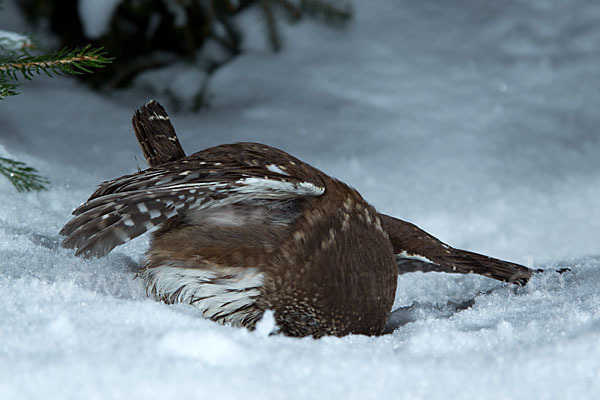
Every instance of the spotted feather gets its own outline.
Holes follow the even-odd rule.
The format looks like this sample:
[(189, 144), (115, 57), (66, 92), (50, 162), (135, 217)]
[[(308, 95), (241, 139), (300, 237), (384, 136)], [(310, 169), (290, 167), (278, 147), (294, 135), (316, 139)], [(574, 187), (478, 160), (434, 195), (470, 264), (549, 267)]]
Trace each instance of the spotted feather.
[[(253, 155), (249, 166), (240, 156), (221, 161), (205, 160), (200, 152), (177, 163), (168, 163), (106, 182), (83, 204), (72, 213), (76, 216), (65, 225), (61, 232), (66, 237), (62, 246), (77, 249), (76, 254), (85, 257), (101, 257), (116, 247), (177, 216), (184, 218), (188, 212), (255, 200), (265, 200), (282, 201), (309, 196), (318, 196), (324, 193), (324, 186), (318, 179), (302, 180), (271, 171), (267, 166), (272, 164), (272, 160), (261, 160)], [(249, 143), (239, 143), (237, 154), (246, 149), (250, 154), (255, 146), (266, 146)], [(270, 148), (276, 156), (283, 152)]]

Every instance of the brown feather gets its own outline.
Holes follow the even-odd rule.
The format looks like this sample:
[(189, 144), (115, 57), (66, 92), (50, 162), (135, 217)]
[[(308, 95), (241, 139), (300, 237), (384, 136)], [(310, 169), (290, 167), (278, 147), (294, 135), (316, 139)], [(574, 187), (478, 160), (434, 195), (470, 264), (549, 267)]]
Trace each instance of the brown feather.
[(424, 257), (432, 261), (432, 263), (398, 257), (398, 262), (401, 272), (413, 271), (431, 271), (466, 274), (473, 273), (486, 276), (497, 280), (525, 285), (535, 271), (521, 265), (450, 247), (436, 238), (412, 224), (383, 214), (379, 214), (389, 235), (391, 242), (394, 247), (394, 253), (398, 255), (405, 253), (411, 255)]
[(151, 100), (135, 112), (132, 121), (135, 134), (142, 149), (143, 154), (149, 166), (154, 166), (177, 160), (185, 157), (185, 153), (178, 139), (169, 117), (165, 110), (158, 102)]
[(73, 212), (74, 216), (60, 231), (66, 237), (63, 246), (77, 249), (77, 256), (103, 256), (119, 245), (155, 227), (140, 275), (146, 282), (148, 291), (164, 302), (185, 302), (199, 308), (205, 316), (215, 321), (253, 328), (266, 309), (273, 309), (280, 332), (295, 336), (345, 335), (351, 333), (373, 335), (382, 334), (394, 300), (398, 270), (431, 270), (460, 273), (476, 273), (500, 280), (522, 284), (526, 283), (533, 271), (520, 265), (453, 248), (409, 223), (378, 213), (352, 188), (281, 150), (258, 143), (233, 143), (210, 148), (186, 157), (166, 112), (157, 102), (151, 101), (136, 111), (132, 124), (150, 168), (103, 183), (84, 204)]

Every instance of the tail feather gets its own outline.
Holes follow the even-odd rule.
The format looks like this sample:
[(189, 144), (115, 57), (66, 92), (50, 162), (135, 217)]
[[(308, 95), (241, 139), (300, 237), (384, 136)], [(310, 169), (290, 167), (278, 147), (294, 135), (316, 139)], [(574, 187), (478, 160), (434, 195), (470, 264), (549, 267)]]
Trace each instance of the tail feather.
[(146, 160), (150, 166), (156, 166), (168, 162), (177, 160), (185, 157), (185, 153), (179, 141), (165, 109), (157, 101), (151, 100), (135, 112), (132, 120), (132, 124), (137, 138), (139, 142)]

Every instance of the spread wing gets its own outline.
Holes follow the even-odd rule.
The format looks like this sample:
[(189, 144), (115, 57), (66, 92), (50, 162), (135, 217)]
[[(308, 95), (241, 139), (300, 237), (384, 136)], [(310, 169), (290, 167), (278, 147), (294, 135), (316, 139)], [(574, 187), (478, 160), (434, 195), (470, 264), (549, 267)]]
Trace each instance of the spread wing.
[(243, 202), (285, 201), (311, 196), (318, 196), (324, 193), (325, 188), (318, 171), (282, 151), (265, 145), (252, 143), (238, 143), (211, 148), (176, 161), (159, 165), (140, 172), (103, 183), (88, 200), (74, 211), (74, 218), (65, 225), (60, 233), (67, 237), (63, 242), (64, 247), (77, 249), (76, 255), (86, 257), (103, 257), (114, 248), (175, 217), (185, 217), (187, 213), (210, 208), (215, 208)]
[(465, 274), (472, 273), (478, 274), (502, 281), (524, 285), (534, 273), (540, 271), (531, 269), (524, 266), (475, 253), (450, 247), (431, 235), (412, 224), (383, 214), (379, 214), (392, 243), (396, 257), (399, 273), (419, 271), (428, 272), (436, 272), (459, 273)]

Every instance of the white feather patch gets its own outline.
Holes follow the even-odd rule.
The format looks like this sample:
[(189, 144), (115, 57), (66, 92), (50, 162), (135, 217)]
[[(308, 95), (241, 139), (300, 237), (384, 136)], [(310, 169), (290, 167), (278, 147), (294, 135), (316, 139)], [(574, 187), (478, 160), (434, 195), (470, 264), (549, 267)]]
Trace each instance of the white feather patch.
[(236, 183), (242, 185), (234, 190), (239, 193), (256, 194), (256, 198), (265, 198), (274, 197), (278, 198), (283, 197), (282, 194), (290, 194), (290, 197), (295, 196), (319, 196), (323, 194), (325, 189), (308, 182), (302, 182), (296, 183), (292, 182), (280, 181), (272, 179), (250, 177), (238, 180)]
[(160, 120), (169, 120), (169, 116), (159, 115), (155, 113), (154, 114), (154, 115), (149, 116), (148, 119), (151, 120), (157, 119)]
[(281, 169), (281, 167), (275, 164), (269, 164), (268, 166), (267, 164), (267, 169), (272, 172), (283, 175), (290, 176), (289, 174)]
[(401, 253), (396, 254), (397, 259), (398, 258), (409, 259), (435, 264), (433, 261), (421, 255), (417, 254), (410, 254), (406, 251), (402, 251)]
[(158, 217), (161, 216), (161, 212), (157, 210), (153, 209), (154, 210), (150, 210), (150, 218), (152, 218), (153, 219)]
[(190, 304), (200, 309), (204, 316), (220, 323), (229, 323), (235, 326), (241, 326), (244, 319), (250, 318), (256, 320), (260, 318), (262, 311), (251, 307), (256, 301), (263, 283), (263, 273), (254, 268), (240, 268), (222, 267), (213, 269), (189, 268), (181, 268), (165, 265), (157, 267), (145, 269), (140, 276), (146, 280), (148, 290), (154, 293), (158, 298), (167, 297), (172, 301)]

